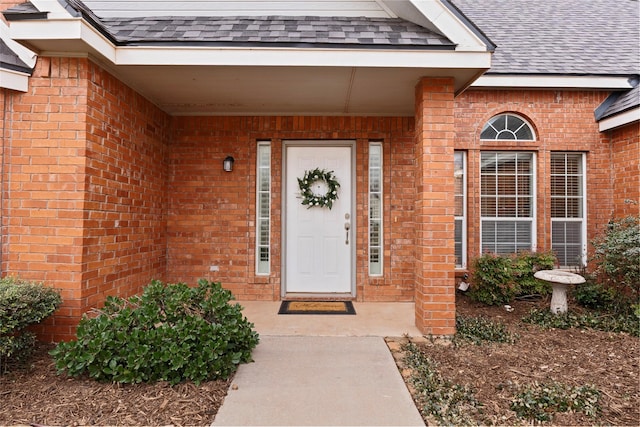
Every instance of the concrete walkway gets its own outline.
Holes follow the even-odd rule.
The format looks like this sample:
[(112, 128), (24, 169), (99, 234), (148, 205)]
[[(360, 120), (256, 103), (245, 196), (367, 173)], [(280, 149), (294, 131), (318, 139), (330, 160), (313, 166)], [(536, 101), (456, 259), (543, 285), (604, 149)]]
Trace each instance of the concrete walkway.
[(305, 425), (326, 426), (425, 426), (416, 408), (383, 338), (385, 336), (419, 335), (413, 324), (413, 304), (356, 303), (356, 316), (330, 315), (277, 315), (278, 303), (241, 303), (245, 309), (243, 313), (254, 323), (261, 337), (260, 343), (253, 353), (254, 362), (240, 366), (223, 405), (216, 416), (213, 426), (239, 426), (262, 425), (301, 426)]

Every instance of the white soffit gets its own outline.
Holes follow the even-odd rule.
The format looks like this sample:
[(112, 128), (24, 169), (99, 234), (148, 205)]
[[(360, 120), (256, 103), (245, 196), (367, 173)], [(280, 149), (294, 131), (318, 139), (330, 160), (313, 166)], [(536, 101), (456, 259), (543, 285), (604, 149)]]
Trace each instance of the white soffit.
[(546, 76), (524, 75), (484, 75), (477, 79), (470, 87), (475, 88), (521, 88), (544, 89), (593, 89), (612, 90), (629, 89), (633, 88), (627, 76), (615, 77), (617, 76)]
[(640, 121), (640, 106), (635, 108), (627, 111), (602, 120), (599, 123), (599, 130), (602, 132), (639, 121)]

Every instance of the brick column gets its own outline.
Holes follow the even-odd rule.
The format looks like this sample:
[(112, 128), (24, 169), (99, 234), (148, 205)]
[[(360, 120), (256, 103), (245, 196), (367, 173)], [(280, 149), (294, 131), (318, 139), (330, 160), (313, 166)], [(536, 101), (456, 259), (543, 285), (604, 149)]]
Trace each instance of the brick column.
[(455, 285), (454, 272), (455, 266), (454, 243), (454, 93), (452, 78), (423, 78), (416, 87), (415, 139), (416, 171), (416, 246), (415, 250), (416, 262), (415, 307), (416, 325), (424, 334), (443, 335), (451, 335), (455, 333)]

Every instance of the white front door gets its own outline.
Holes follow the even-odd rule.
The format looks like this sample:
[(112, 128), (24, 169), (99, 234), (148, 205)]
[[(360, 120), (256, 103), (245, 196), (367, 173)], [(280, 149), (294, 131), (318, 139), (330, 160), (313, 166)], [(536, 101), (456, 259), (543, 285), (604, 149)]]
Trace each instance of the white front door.
[[(352, 293), (352, 263), (354, 227), (355, 223), (352, 213), (352, 144), (346, 146), (286, 146), (286, 186), (285, 191), (286, 217), (286, 252), (284, 260), (285, 284), (286, 293)], [(302, 204), (298, 179), (303, 177), (306, 172), (317, 168), (332, 171), (340, 186), (337, 192), (338, 198), (333, 203), (332, 208), (315, 206), (310, 208)], [(324, 181), (317, 181), (310, 187), (314, 193), (325, 194), (327, 189)]]

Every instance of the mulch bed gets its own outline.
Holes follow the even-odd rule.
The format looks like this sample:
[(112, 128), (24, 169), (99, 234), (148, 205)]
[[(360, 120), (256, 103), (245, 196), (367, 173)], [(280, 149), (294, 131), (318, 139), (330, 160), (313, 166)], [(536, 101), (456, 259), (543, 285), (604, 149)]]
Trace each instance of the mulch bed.
[(189, 382), (172, 386), (167, 383), (124, 385), (101, 383), (88, 379), (74, 379), (56, 375), (54, 364), (48, 352), (53, 346), (41, 343), (29, 364), (0, 377), (0, 425), (127, 425), (175, 425), (210, 426), (227, 393), (231, 380), (205, 382), (198, 386)]
[[(483, 424), (510, 425), (531, 424), (525, 420), (518, 419), (509, 406), (512, 398), (519, 392), (521, 385), (556, 381), (572, 386), (593, 385), (601, 392), (600, 404), (603, 410), (595, 420), (581, 413), (556, 413), (547, 425), (565, 426), (594, 425), (640, 426), (640, 339), (623, 333), (611, 333), (589, 330), (570, 329), (566, 330), (546, 329), (522, 323), (520, 319), (534, 307), (549, 307), (549, 301), (512, 303), (513, 311), (508, 313), (503, 307), (489, 307), (471, 301), (465, 296), (458, 296), (457, 313), (468, 316), (484, 316), (505, 324), (511, 332), (517, 333), (519, 338), (515, 344), (502, 344), (492, 343), (479, 346), (472, 343), (454, 346), (442, 341), (419, 340), (427, 355), (438, 364), (441, 375), (453, 383), (470, 386), (474, 390), (477, 400), (483, 403)], [(402, 369), (401, 355), (395, 355)]]

